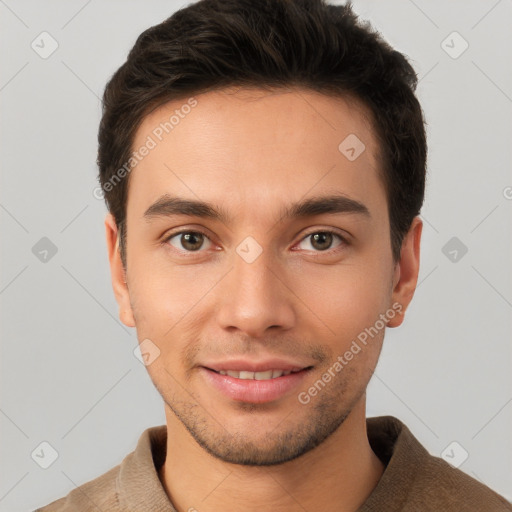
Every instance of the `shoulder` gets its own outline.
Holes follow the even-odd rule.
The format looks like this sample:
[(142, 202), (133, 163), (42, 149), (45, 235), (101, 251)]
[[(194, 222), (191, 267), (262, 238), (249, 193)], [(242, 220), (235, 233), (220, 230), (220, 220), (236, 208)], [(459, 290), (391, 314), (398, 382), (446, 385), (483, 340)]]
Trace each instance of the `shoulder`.
[(83, 510), (107, 510), (112, 511), (119, 510), (117, 483), (121, 465), (118, 465), (97, 478), (83, 484), (71, 491), (68, 495), (34, 511), (35, 512), (67, 512)]
[(147, 428), (139, 438), (135, 450), (125, 456), (122, 462), (102, 475), (73, 489), (68, 495), (34, 511), (37, 512), (76, 512), (84, 510), (101, 510), (112, 512), (128, 509), (133, 510), (173, 510), (158, 477), (157, 468), (162, 464), (165, 457), (167, 432), (166, 425)]
[(459, 469), (452, 466), (444, 460), (429, 453), (402, 422), (391, 416), (367, 418), (368, 437), (373, 450), (386, 466), (385, 471), (362, 511), (378, 510), (381, 512), (389, 508), (383, 508), (384, 503), (390, 505), (389, 510), (414, 511), (420, 510), (425, 511), (470, 512), (512, 512), (512, 505), (500, 495)]
[(459, 469), (455, 468), (439, 457), (428, 455), (425, 460), (424, 468), (419, 474), (414, 484), (414, 493), (419, 497), (427, 497), (433, 510), (442, 506), (444, 510), (480, 512), (499, 512), (512, 511), (512, 505), (504, 498), (488, 487)]

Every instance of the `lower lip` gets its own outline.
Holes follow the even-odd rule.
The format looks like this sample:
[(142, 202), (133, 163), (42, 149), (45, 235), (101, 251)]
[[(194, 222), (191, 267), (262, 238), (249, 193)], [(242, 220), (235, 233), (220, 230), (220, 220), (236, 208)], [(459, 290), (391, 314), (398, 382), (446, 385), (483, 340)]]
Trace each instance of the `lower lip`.
[(288, 375), (265, 380), (240, 379), (220, 374), (212, 370), (202, 367), (200, 370), (210, 384), (230, 399), (237, 401), (255, 403), (264, 403), (274, 401), (281, 398), (294, 389), (297, 388), (309, 371), (307, 369), (294, 373)]

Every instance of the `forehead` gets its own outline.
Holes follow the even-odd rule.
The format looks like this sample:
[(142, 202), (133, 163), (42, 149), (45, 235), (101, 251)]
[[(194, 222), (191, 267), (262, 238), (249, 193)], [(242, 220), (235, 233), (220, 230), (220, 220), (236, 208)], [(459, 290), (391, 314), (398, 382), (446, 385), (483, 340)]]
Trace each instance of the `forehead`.
[(146, 146), (151, 148), (131, 172), (128, 199), (139, 211), (165, 193), (176, 195), (230, 202), (240, 210), (244, 204), (263, 207), (271, 202), (283, 204), (283, 194), (298, 201), (310, 192), (314, 195), (322, 192), (345, 193), (355, 199), (373, 196), (370, 200), (385, 200), (379, 169), (379, 150), (371, 122), (371, 113), (361, 102), (349, 97), (335, 97), (304, 89), (280, 89), (272, 91), (245, 88), (237, 89), (231, 88), (171, 101), (148, 114), (143, 120), (136, 133), (132, 149), (137, 151)]

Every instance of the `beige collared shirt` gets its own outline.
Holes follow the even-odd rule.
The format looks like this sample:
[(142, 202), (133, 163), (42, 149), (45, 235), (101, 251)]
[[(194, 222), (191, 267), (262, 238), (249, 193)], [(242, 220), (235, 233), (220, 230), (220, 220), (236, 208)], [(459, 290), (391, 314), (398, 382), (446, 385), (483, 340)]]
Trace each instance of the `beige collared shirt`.
[[(451, 466), (441, 458), (431, 456), (402, 422), (391, 416), (367, 418), (368, 439), (373, 450), (387, 467), (377, 485), (359, 512), (421, 512), (425, 511), (440, 512), (512, 512), (512, 505), (496, 493), (463, 472)], [(113, 512), (176, 512), (165, 492), (157, 473), (165, 459), (167, 431), (164, 425), (150, 428), (143, 432), (134, 451), (125, 457), (121, 464), (95, 479), (83, 484), (64, 497), (34, 512), (71, 512), (90, 511)]]

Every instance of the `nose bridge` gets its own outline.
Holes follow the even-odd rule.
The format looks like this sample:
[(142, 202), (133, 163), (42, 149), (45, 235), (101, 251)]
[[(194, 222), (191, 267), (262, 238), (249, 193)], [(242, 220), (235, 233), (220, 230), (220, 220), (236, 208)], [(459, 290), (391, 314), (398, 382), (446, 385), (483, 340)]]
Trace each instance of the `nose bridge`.
[(223, 284), (218, 315), (218, 320), (222, 328), (231, 330), (236, 328), (253, 337), (263, 336), (269, 327), (287, 329), (293, 327), (295, 315), (290, 293), (284, 283), (284, 273), (279, 270), (279, 266), (270, 249), (264, 250), (253, 238), (249, 237), (240, 243), (233, 255), (233, 268), (226, 277)]

